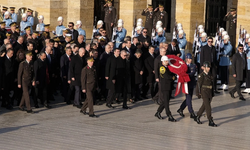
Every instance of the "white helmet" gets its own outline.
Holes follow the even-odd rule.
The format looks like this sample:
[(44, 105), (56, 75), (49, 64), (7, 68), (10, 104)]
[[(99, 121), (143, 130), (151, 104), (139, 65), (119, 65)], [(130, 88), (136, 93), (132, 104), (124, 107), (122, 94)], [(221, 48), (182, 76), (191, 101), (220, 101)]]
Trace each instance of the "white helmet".
[(157, 32), (160, 33), (164, 32), (163, 31), (163, 28), (161, 27), (159, 28), (158, 28)]
[(138, 26), (134, 29), (137, 31), (142, 29), (142, 27), (140, 26)]
[(59, 16), (57, 20), (58, 21), (63, 21), (63, 17), (61, 16)]
[(204, 29), (203, 25), (199, 25), (198, 27), (199, 31), (200, 29)]
[(137, 23), (140, 22), (142, 23), (142, 19), (140, 17), (137, 21)]
[(204, 29), (202, 27), (200, 30), (199, 28), (199, 33), (203, 33), (204, 31)]
[(220, 28), (219, 31), (221, 33), (226, 30), (224, 28)]
[(248, 43), (250, 43), (250, 37), (248, 40)]
[(40, 20), (44, 20), (44, 18), (41, 14), (38, 18)]
[(76, 23), (76, 25), (81, 25), (82, 23), (79, 19)]
[(227, 31), (223, 31), (222, 34), (222, 36), (228, 35)]
[(117, 27), (123, 27), (123, 24), (122, 23), (118, 23)]
[(158, 24), (157, 26), (156, 24), (156, 29), (158, 29), (162, 26)]
[(101, 20), (100, 19), (97, 23), (97, 25), (103, 25), (103, 21)]
[(163, 23), (161, 22), (163, 21), (157, 21), (157, 24), (155, 25), (161, 25), (161, 27)]
[(230, 39), (229, 35), (225, 35), (223, 39), (225, 40), (229, 40)]
[(161, 59), (161, 61), (168, 61), (169, 60), (167, 56), (162, 56)]
[(137, 22), (137, 26), (142, 26), (142, 23), (141, 22)]
[(121, 23), (123, 24), (123, 20), (121, 19), (119, 19), (118, 22), (118, 24)]
[(11, 12), (6, 11), (4, 14), (4, 15), (8, 15), (9, 17), (10, 13)]
[(183, 24), (179, 23), (178, 22), (177, 27), (182, 27), (182, 25)]
[(207, 37), (207, 35), (204, 31), (201, 35), (201, 37)]
[(22, 18), (27, 18), (27, 14), (25, 13), (23, 13), (22, 16)]
[(184, 33), (184, 31), (183, 30), (179, 30), (178, 34), (181, 35), (185, 34)]
[(178, 31), (182, 30), (182, 27), (180, 26), (178, 27), (177, 28)]
[(246, 36), (246, 38), (250, 38), (250, 34), (247, 33)]

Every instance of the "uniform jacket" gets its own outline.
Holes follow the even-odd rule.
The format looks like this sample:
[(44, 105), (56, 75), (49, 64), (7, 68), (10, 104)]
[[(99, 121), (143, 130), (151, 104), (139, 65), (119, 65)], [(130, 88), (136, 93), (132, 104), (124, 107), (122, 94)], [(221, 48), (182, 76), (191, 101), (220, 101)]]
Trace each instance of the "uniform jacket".
[(66, 27), (62, 25), (58, 25), (56, 28), (56, 35), (58, 36), (62, 36), (63, 34), (63, 29), (67, 28)]
[(212, 98), (214, 96), (214, 92), (213, 88), (209, 89), (211, 88), (202, 87), (205, 86), (211, 86), (212, 88), (213, 82), (213, 77), (209, 74), (207, 74), (203, 72), (202, 73), (198, 75), (198, 77), (196, 91), (197, 95), (196, 93), (197, 97), (199, 93), (200, 95), (201, 93), (201, 97), (204, 98)]
[(146, 16), (145, 24), (145, 28), (149, 29), (147, 30), (152, 30), (153, 26), (154, 15), (155, 15), (154, 11), (150, 12), (149, 11), (145, 12), (144, 9), (141, 14), (142, 16)]
[(159, 72), (160, 72), (161, 67), (165, 68), (165, 72), (164, 74), (160, 74), (159, 77), (161, 88), (160, 87), (161, 91), (168, 91), (172, 90), (172, 85), (174, 74), (171, 72), (170, 71), (168, 68), (169, 67), (161, 66), (160, 65)]
[(189, 89), (194, 88), (196, 82), (195, 75), (197, 71), (197, 69), (196, 65), (191, 63), (191, 64), (188, 65), (188, 69), (186, 73), (189, 75), (190, 81), (189, 83), (188, 81), (188, 87)]
[(44, 31), (44, 23), (40, 23), (36, 25), (36, 31)]
[(88, 65), (84, 67), (81, 72), (81, 86), (82, 90), (90, 91), (94, 91), (96, 87), (97, 82), (97, 78), (95, 66), (92, 66), (91, 69)]
[(112, 5), (112, 7), (105, 7), (104, 10), (105, 14), (104, 21), (106, 23), (115, 23), (116, 21), (116, 7), (115, 9)]
[(219, 65), (222, 66), (228, 66), (232, 64), (229, 57), (231, 55), (232, 49), (232, 45), (228, 43), (229, 44), (224, 44), (223, 48), (221, 49), (221, 53)]
[(27, 85), (31, 86), (32, 82), (35, 81), (34, 74), (34, 66), (32, 61), (28, 63), (26, 60), (22, 62), (21, 62), (19, 66), (18, 73), (18, 85)]
[(162, 21), (163, 25), (162, 24), (162, 28), (166, 28), (167, 30), (168, 20), (168, 13), (165, 11), (162, 12), (158, 11), (155, 13), (154, 24), (154, 28), (156, 25), (157, 21)]

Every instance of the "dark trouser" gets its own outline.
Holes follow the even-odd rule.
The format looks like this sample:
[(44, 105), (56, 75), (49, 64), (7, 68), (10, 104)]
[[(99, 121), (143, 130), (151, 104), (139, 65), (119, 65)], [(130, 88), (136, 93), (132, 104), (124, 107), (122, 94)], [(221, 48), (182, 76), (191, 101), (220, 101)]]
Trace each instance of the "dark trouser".
[(213, 66), (212, 66), (210, 70), (211, 73), (213, 78), (213, 88), (215, 92), (217, 89), (217, 67)]
[(196, 63), (197, 69), (197, 73), (200, 74), (201, 72), (201, 68), (200, 63)]
[[(2, 106), (11, 106), (11, 100), (9, 95), (11, 90), (11, 89), (10, 85), (6, 85), (4, 86), (3, 95)], [(7, 84), (9, 84), (8, 82)]]
[(63, 91), (62, 96), (64, 97), (64, 101), (67, 101), (67, 98), (69, 86), (68, 81), (67, 79), (62, 78)]
[(160, 87), (160, 83), (158, 81), (158, 91), (153, 98), (153, 100), (157, 102), (159, 99), (160, 97), (161, 99), (161, 92)]
[(94, 91), (92, 90), (86, 90), (86, 100), (85, 100), (81, 109), (82, 111), (86, 112), (86, 109), (89, 108), (89, 115), (93, 115), (94, 114), (93, 105), (93, 97)]
[(237, 92), (239, 96), (239, 97), (243, 97), (243, 95), (241, 93), (241, 85), (242, 85), (244, 81), (240, 81), (236, 80), (236, 86), (230, 91), (233, 95), (237, 90)]
[(162, 95), (161, 104), (159, 106), (157, 111), (160, 113), (162, 112), (165, 107), (165, 109), (167, 115), (171, 115), (170, 108), (169, 110), (170, 95), (170, 91), (161, 91)]
[(26, 83), (25, 85), (23, 81), (22, 84), (23, 93), (22, 97), (19, 107), (22, 108), (23, 108), (24, 104), (24, 102), (27, 108), (27, 110), (31, 110), (30, 101), (29, 93), (29, 89), (31, 89), (31, 86), (28, 86)]
[(75, 88), (75, 85), (74, 87), (71, 83), (68, 90), (67, 99), (68, 104), (70, 101), (71, 103), (71, 95)]
[(138, 98), (140, 97), (140, 91), (141, 93), (140, 88), (140, 84), (135, 84), (135, 97)]
[(107, 34), (108, 39), (111, 40), (112, 40), (112, 34), (113, 30), (111, 26), (111, 23), (109, 23), (105, 22), (105, 26)]
[(250, 70), (247, 70), (246, 83), (246, 88), (250, 88)]
[(212, 119), (211, 112), (211, 104), (212, 98), (203, 98), (203, 101), (202, 105), (197, 113), (197, 116), (202, 116), (202, 114), (206, 109), (206, 113), (207, 117), (209, 120)]
[(76, 105), (80, 105), (81, 95), (81, 87), (79, 86), (75, 86), (75, 91), (74, 104)]
[(187, 107), (185, 106), (188, 106), (188, 109), (189, 113), (193, 113), (194, 111), (193, 110), (192, 103), (193, 89), (193, 88), (189, 89), (188, 90), (189, 94), (186, 94), (186, 98), (183, 102), (180, 107), (181, 110), (183, 110)]
[(46, 85), (41, 87), (37, 87), (35, 88), (36, 98), (38, 98), (39, 97), (41, 101), (42, 104), (47, 105), (48, 103), (47, 93), (47, 89)]
[(225, 84), (228, 85), (229, 77), (229, 73), (228, 66), (220, 66), (219, 69), (220, 67), (221, 77), (221, 84)]
[(123, 91), (123, 93), (118, 93), (117, 92), (117, 97), (119, 101), (119, 96), (121, 96), (123, 94), (123, 107), (127, 107), (127, 90), (126, 86), (124, 86)]
[(144, 90), (146, 94), (147, 92), (148, 94), (148, 90), (150, 90), (151, 97), (153, 98), (155, 96), (154, 87), (154, 83), (147, 83)]

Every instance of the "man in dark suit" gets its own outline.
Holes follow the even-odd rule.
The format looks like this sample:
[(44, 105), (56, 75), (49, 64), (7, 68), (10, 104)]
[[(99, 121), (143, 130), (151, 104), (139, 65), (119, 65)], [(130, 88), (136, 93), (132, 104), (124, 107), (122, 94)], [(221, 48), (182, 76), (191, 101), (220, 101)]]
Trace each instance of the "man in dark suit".
[(115, 86), (117, 73), (116, 70), (117, 60), (120, 54), (120, 50), (119, 49), (115, 49), (114, 51), (114, 55), (111, 55), (107, 60), (107, 61), (105, 69), (105, 79), (107, 80), (106, 85), (107, 89), (109, 90), (108, 93), (106, 106), (110, 108), (114, 108), (111, 104), (115, 98), (115, 90), (116, 90)]
[(79, 35), (76, 42), (75, 42), (79, 47), (80, 49), (81, 47), (85, 48), (86, 43), (84, 41), (84, 36), (83, 35)]
[(6, 109), (12, 109), (11, 101), (9, 95), (11, 93), (9, 92), (13, 90), (14, 80), (15, 80), (14, 77), (14, 64), (15, 62), (13, 58), (13, 53), (14, 53), (13, 49), (8, 49), (6, 55), (4, 58), (4, 65), (3, 69), (4, 73), (3, 77), (4, 89), (4, 94), (3, 99), (2, 106), (6, 107)]
[(112, 2), (109, 0), (108, 0), (106, 4), (104, 5), (105, 9), (104, 8), (105, 15), (104, 19), (106, 31), (107, 31), (107, 35), (108, 39), (111, 39), (112, 38), (113, 26), (116, 21), (116, 8), (112, 6)]
[(40, 98), (42, 104), (44, 104), (44, 107), (49, 108), (51, 108), (48, 103), (47, 91), (47, 87), (50, 81), (49, 76), (49, 74), (46, 61), (46, 56), (45, 52), (41, 52), (39, 55), (39, 57), (34, 63), (34, 73), (36, 85), (35, 88), (35, 92), (36, 94), (35, 98)]
[(214, 94), (215, 93), (219, 93), (221, 92), (217, 91), (217, 64), (218, 66), (217, 57), (216, 50), (214, 46), (212, 45), (213, 41), (213, 38), (211, 37), (209, 37), (207, 42), (209, 43), (201, 48), (200, 59), (200, 65), (203, 66), (203, 63), (207, 61), (211, 63), (211, 66), (210, 71), (212, 75), (214, 80), (213, 85)]
[[(168, 22), (168, 14), (165, 10), (164, 12), (164, 6), (161, 4), (159, 4), (159, 7), (154, 10), (158, 12), (155, 12), (154, 25), (155, 28), (158, 21), (161, 21), (162, 22), (162, 26), (165, 31), (167, 30)], [(159, 11), (156, 10), (159, 8)]]
[(170, 42), (172, 43), (168, 45), (168, 47), (167, 52), (168, 50), (167, 55), (175, 55), (179, 57), (181, 56), (181, 53), (178, 45), (178, 41), (175, 39), (172, 40), (174, 41)]
[(66, 103), (69, 104), (72, 102), (68, 101), (67, 100), (67, 95), (69, 88), (68, 78), (69, 66), (71, 59), (72, 50), (71, 47), (67, 47), (65, 51), (67, 52), (65, 54), (61, 56), (60, 63), (60, 75), (62, 79), (63, 88), (63, 92), (64, 102), (68, 102)]
[(24, 41), (23, 36), (19, 36), (17, 41), (13, 46), (14, 52), (14, 56), (13, 54), (14, 58), (15, 58), (17, 51), (21, 49), (24, 50), (25, 50), (25, 48), (23, 42)]
[(75, 44), (77, 42), (79, 33), (78, 32), (78, 31), (74, 29), (74, 23), (73, 22), (69, 22), (69, 23), (68, 27), (72, 35), (72, 40), (74, 40)]
[(72, 84), (75, 88), (75, 94), (73, 107), (74, 106), (78, 107), (76, 108), (81, 108), (81, 102), (80, 104), (81, 96), (81, 72), (82, 70), (86, 65), (87, 64), (84, 56), (85, 54), (85, 50), (84, 48), (80, 48), (78, 54), (72, 57), (72, 59), (70, 63), (70, 77)]
[(244, 45), (240, 44), (238, 46), (238, 53), (234, 54), (233, 56), (232, 67), (233, 77), (234, 77), (236, 81), (236, 85), (229, 93), (233, 99), (234, 97), (235, 99), (234, 93), (237, 91), (240, 100), (245, 101), (245, 99), (241, 93), (241, 88), (240, 90), (242, 83), (243, 83), (246, 76), (247, 64), (246, 58), (246, 54), (243, 51), (243, 46)]
[(149, 50), (148, 53), (145, 54), (144, 64), (146, 69), (145, 70), (145, 74), (147, 79), (147, 83), (145, 88), (144, 93), (147, 93), (149, 89), (150, 91), (151, 97), (153, 98), (155, 94), (154, 91), (155, 76), (154, 67), (154, 60), (156, 56), (154, 52), (154, 48), (153, 46), (149, 46)]
[(144, 28), (142, 31), (142, 33), (143, 34), (139, 35), (138, 40), (143, 43), (146, 41), (150, 44), (148, 45), (151, 45), (151, 38), (148, 34), (148, 29)]
[(132, 47), (131, 40), (126, 40), (125, 43), (125, 47), (120, 50), (125, 50), (130, 53), (130, 57), (133, 57), (135, 53), (136, 49), (136, 47)]
[(24, 102), (25, 104), (27, 109), (27, 113), (33, 113), (33, 112), (30, 105), (29, 89), (31, 89), (31, 86), (35, 86), (34, 73), (34, 66), (32, 60), (32, 53), (30, 52), (26, 52), (26, 60), (20, 63), (18, 73), (18, 88), (21, 88), (22, 86), (23, 93), (21, 101), (19, 107), (20, 110), (24, 111)]

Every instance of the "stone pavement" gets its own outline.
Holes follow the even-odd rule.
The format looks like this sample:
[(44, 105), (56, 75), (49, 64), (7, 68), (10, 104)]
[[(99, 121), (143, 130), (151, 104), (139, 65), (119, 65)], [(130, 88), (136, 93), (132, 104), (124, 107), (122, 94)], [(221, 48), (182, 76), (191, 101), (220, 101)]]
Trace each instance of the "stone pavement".
[[(0, 150), (74, 150), (78, 149), (87, 150), (161, 150), (165, 149), (170, 150), (187, 150), (191, 149), (204, 150), (212, 149), (217, 150), (240, 150), (249, 149), (250, 145), (249, 141), (250, 137), (250, 132), (249, 128), (250, 120), (250, 96), (244, 94), (248, 101), (243, 102), (236, 99), (231, 99), (227, 91), (215, 96), (212, 103), (214, 121), (220, 126), (216, 127), (209, 127), (207, 119), (204, 117), (200, 118), (203, 124), (199, 125), (189, 118), (189, 114), (187, 110), (184, 111), (186, 118), (181, 118), (176, 112), (184, 98), (182, 94), (171, 101), (170, 108), (174, 117), (179, 121), (177, 123), (170, 122), (166, 119), (160, 120), (154, 117), (157, 107), (150, 99), (141, 101), (134, 104), (130, 104), (132, 110), (125, 110), (121, 109), (121, 105), (116, 105), (116, 109), (109, 109), (104, 105), (98, 106), (94, 106), (95, 112), (100, 118), (90, 118), (79, 113), (79, 109), (59, 102), (63, 100), (60, 96), (56, 97), (56, 102), (52, 103), (53, 108), (48, 110), (44, 108), (34, 109), (35, 114), (29, 114), (20, 111), (16, 108), (12, 111), (8, 111), (0, 107)], [(203, 100), (194, 97), (193, 104), (194, 110), (197, 112)], [(165, 117), (165, 113), (161, 114)]]

